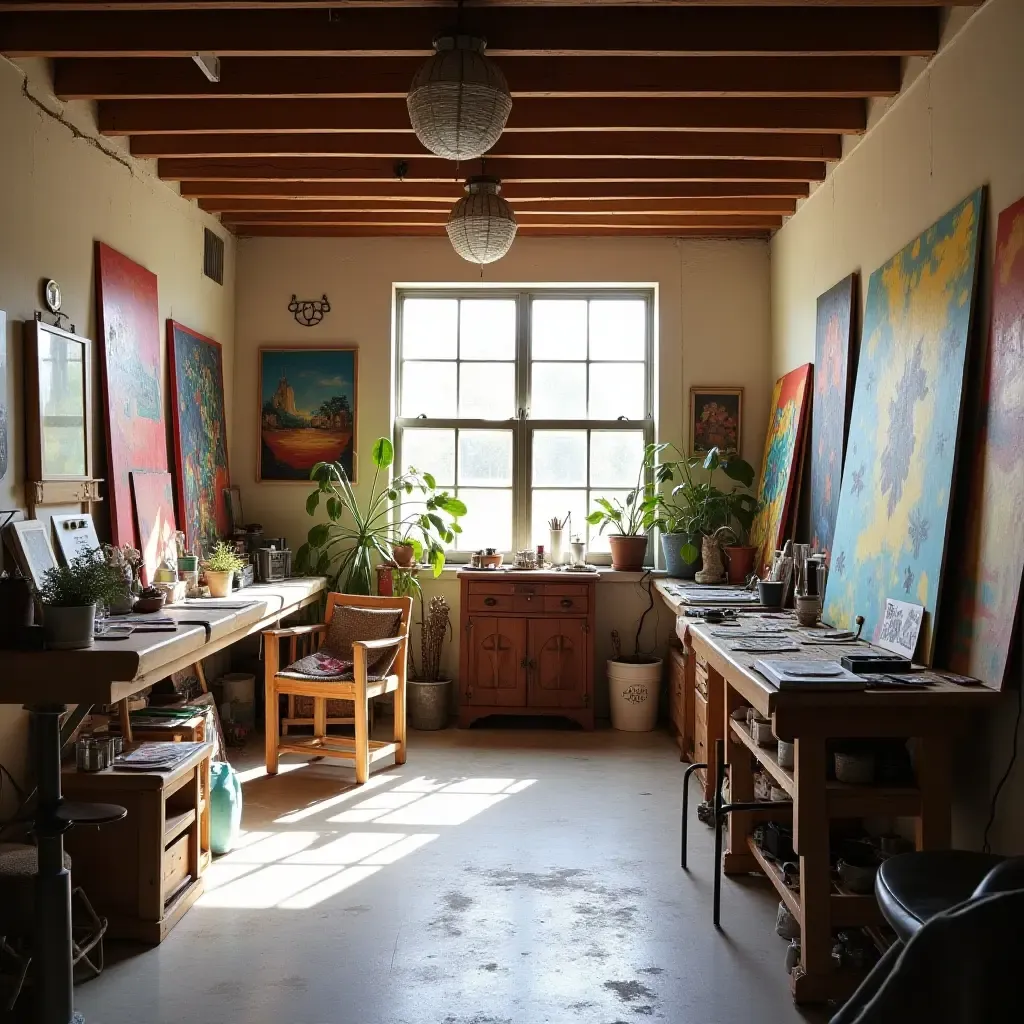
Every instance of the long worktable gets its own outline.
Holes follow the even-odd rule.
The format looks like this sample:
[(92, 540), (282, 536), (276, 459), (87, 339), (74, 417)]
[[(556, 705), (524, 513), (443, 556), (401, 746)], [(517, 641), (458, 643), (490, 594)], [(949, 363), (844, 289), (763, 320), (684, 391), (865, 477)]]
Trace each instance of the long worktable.
[(327, 581), (320, 576), (252, 586), (223, 599), (202, 599), (164, 609), (160, 613), (177, 621), (173, 632), (136, 632), (120, 640), (97, 639), (92, 649), (73, 651), (4, 651), (0, 680), (0, 704), (23, 704), (34, 718), (37, 797), (35, 828), (39, 849), (36, 887), (37, 947), (34, 951), (38, 1020), (43, 1024), (69, 1024), (82, 1018), (73, 1012), (70, 874), (64, 867), (63, 833), (78, 820), (103, 820), (88, 817), (89, 811), (64, 802), (61, 793), (61, 719), (70, 703), (76, 705), (76, 718), (94, 705), (115, 703), (321, 600)]
[[(677, 631), (707, 696), (695, 692), (696, 714), (719, 715), (717, 735), (723, 738), (730, 788), (729, 802), (742, 804), (754, 800), (752, 756), (792, 800), (793, 847), (799, 858), (799, 888), (794, 890), (751, 838), (756, 815), (746, 810), (730, 813), (722, 869), (726, 874), (765, 873), (801, 926), (801, 960), (789, 977), (794, 1000), (804, 1003), (846, 998), (859, 978), (836, 969), (832, 959), (833, 929), (881, 923), (874, 894), (859, 895), (844, 891), (833, 878), (830, 856), (830, 821), (873, 816), (914, 818), (916, 849), (947, 849), (951, 830), (951, 743), (956, 734), (970, 727), (973, 713), (991, 706), (999, 694), (984, 687), (961, 687), (946, 680), (921, 690), (804, 691), (779, 690), (752, 666), (758, 658), (837, 660), (852, 649), (872, 650), (868, 643), (802, 646), (799, 653), (751, 653), (733, 650), (729, 630), (690, 619), (678, 619)], [(830, 778), (827, 742), (835, 738), (907, 737), (914, 740), (915, 786), (848, 785)], [(733, 712), (749, 705), (771, 721), (775, 737), (796, 744), (792, 769), (781, 766), (773, 748), (758, 746), (743, 722), (731, 718)], [(709, 749), (706, 761), (711, 766), (715, 754)]]

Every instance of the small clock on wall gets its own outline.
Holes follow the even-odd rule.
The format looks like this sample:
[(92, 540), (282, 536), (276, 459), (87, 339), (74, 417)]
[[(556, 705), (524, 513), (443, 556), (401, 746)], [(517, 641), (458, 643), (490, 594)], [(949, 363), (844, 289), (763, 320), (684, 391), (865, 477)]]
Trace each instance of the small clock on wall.
[(61, 307), (62, 296), (60, 287), (54, 279), (49, 279), (44, 282), (43, 295), (45, 304), (52, 314), (57, 314)]

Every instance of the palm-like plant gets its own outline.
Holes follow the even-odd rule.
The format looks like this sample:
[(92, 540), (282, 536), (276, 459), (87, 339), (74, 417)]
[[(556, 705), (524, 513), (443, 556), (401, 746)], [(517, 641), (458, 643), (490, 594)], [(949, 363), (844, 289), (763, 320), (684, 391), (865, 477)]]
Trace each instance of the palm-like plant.
[(374, 443), (371, 453), (374, 475), (367, 504), (363, 508), (341, 463), (317, 463), (309, 476), (318, 483), (305, 502), (308, 515), (315, 515), (323, 498), (329, 522), (311, 527), (306, 543), (296, 552), (295, 571), (329, 575), (335, 588), (353, 594), (371, 594), (374, 556), (385, 561), (392, 559), (392, 546), (397, 537), (412, 545), (417, 561), (428, 561), (436, 578), (445, 565), (445, 545), (450, 546), (461, 529), (456, 519), (466, 514), (465, 504), (445, 491), (438, 491), (433, 475), (412, 468), (390, 480), (388, 471), (394, 462), (394, 448), (389, 439), (381, 437)]

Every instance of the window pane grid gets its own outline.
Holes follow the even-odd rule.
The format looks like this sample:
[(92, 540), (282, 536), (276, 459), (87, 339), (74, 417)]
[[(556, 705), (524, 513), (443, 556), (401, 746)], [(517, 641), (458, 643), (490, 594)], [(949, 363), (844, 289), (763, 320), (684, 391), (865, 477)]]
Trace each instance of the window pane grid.
[[(598, 562), (607, 560), (607, 538), (584, 521), (597, 496), (623, 497), (635, 483), (642, 444), (653, 439), (650, 359), (652, 354), (650, 294), (639, 292), (587, 292), (544, 290), (458, 294), (445, 292), (400, 294), (398, 317), (398, 417), (394, 426), (399, 465), (435, 472), (433, 465), (418, 465), (411, 453), (425, 460), (423, 439), (447, 434), (451, 463), (437, 445), (433, 446), (453, 483), (437, 481), (461, 496), (470, 509), (455, 547), (460, 554), (505, 542), (505, 551), (547, 542), (547, 518), (572, 510), (571, 533), (582, 536)], [(411, 302), (428, 298), (454, 303), (455, 310), (434, 318), (446, 324), (454, 321), (454, 338), (444, 335), (445, 355), (424, 352), (421, 338), (414, 354), (406, 353), (404, 320)], [(583, 478), (576, 484), (577, 473), (533, 483), (534, 444), (544, 430), (564, 437), (583, 436)], [(414, 407), (427, 403), (425, 396), (409, 399), (409, 385), (416, 392), (416, 374), (425, 363), (448, 365), (448, 396), (434, 396), (425, 417)], [(490, 480), (486, 445), (477, 453), (478, 473), (466, 478), (463, 447), (474, 434), (482, 442), (505, 433), (511, 440), (502, 443), (502, 473)], [(536, 391), (535, 370), (548, 366), (548, 395)], [(625, 406), (622, 382), (627, 372), (634, 377), (634, 396)], [(534, 330), (538, 304), (546, 302), (548, 322)], [(547, 350), (534, 357), (534, 340), (546, 330)], [(630, 419), (590, 419), (592, 411), (615, 417), (629, 413)], [(409, 433), (409, 458), (404, 455), (403, 437)], [(628, 465), (629, 482), (622, 476), (634, 453), (637, 465)], [(511, 488), (506, 462), (511, 450)], [(465, 376), (462, 366), (480, 368)], [(568, 323), (568, 341), (559, 330)], [(581, 457), (574, 442), (572, 459)], [(618, 441), (613, 433), (632, 435)], [(474, 499), (480, 516), (473, 516)]]

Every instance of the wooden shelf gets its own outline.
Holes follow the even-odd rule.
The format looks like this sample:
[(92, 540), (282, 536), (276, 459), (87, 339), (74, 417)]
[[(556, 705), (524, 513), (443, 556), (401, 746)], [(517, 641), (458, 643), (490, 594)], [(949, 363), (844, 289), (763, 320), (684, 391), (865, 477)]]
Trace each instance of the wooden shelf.
[(771, 861), (764, 854), (754, 840), (753, 836), (748, 836), (747, 844), (750, 851), (762, 871), (773, 884), (790, 911), (798, 921), (802, 921), (800, 895), (789, 888), (785, 883), (781, 870)]
[(826, 787), (827, 812), (830, 818), (875, 816), (896, 817), (915, 817), (921, 814), (920, 790), (909, 788), (855, 785), (831, 780)]
[(830, 903), (831, 924), (833, 928), (846, 927), (861, 927), (883, 923), (884, 919), (874, 894), (856, 894), (847, 890), (838, 883), (833, 882)]
[(191, 808), (183, 812), (175, 815), (170, 815), (166, 818), (164, 830), (163, 841), (165, 847), (180, 835), (194, 823), (197, 817), (195, 808)]
[(791, 772), (780, 765), (775, 755), (771, 752), (772, 748), (759, 746), (745, 726), (734, 719), (730, 719), (730, 727), (734, 736), (751, 751), (762, 766), (786, 793), (792, 798), (795, 792), (795, 779)]

